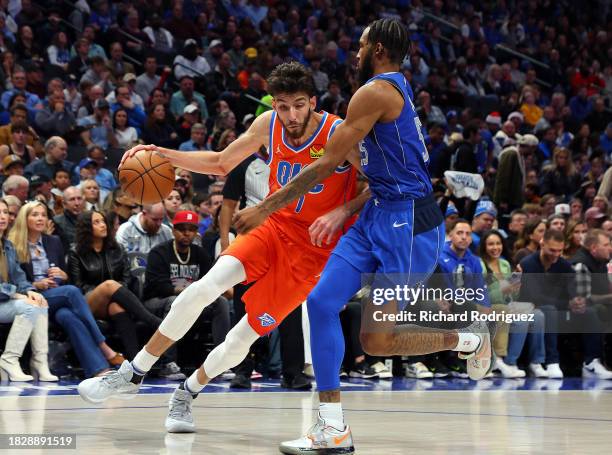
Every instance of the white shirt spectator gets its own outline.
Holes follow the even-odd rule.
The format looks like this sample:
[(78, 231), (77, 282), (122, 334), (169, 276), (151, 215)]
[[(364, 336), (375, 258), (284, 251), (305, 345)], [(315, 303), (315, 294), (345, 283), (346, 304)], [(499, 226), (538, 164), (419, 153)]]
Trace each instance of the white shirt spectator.
[[(189, 60), (185, 57), (178, 54), (174, 60), (174, 71), (175, 77), (178, 81), (184, 76), (190, 76), (194, 78), (201, 77), (211, 71), (211, 69), (206, 59), (198, 55), (195, 60)], [(189, 69), (190, 67), (193, 71)]]

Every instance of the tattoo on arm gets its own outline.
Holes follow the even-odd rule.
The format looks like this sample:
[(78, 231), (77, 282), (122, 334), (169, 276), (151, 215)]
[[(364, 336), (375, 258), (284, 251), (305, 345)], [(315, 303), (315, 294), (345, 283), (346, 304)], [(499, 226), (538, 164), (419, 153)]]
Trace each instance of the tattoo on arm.
[(326, 167), (311, 165), (304, 169), (282, 189), (278, 191), (268, 198), (263, 201), (261, 206), (268, 213), (272, 213), (284, 207), (294, 200), (304, 195), (314, 187), (319, 182), (326, 178), (331, 174)]

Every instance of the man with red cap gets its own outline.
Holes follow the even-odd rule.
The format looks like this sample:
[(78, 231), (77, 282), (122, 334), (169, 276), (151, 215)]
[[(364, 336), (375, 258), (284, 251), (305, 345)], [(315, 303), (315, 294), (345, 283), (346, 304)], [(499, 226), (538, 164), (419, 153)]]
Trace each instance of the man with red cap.
[[(198, 234), (198, 215), (192, 211), (178, 211), (173, 220), (173, 239), (162, 243), (154, 247), (148, 254), (143, 295), (145, 307), (158, 316), (165, 317), (175, 299), (182, 291), (205, 275), (212, 266), (212, 259), (207, 253), (205, 249), (193, 243), (194, 239)], [(220, 298), (204, 310), (203, 314), (212, 318), (212, 328), (213, 341), (216, 346), (222, 342), (230, 328), (230, 320), (229, 303), (225, 298)], [(176, 362), (176, 348), (172, 347), (167, 351), (162, 359), (162, 365), (159, 375), (169, 380), (184, 380), (185, 376), (181, 371)]]

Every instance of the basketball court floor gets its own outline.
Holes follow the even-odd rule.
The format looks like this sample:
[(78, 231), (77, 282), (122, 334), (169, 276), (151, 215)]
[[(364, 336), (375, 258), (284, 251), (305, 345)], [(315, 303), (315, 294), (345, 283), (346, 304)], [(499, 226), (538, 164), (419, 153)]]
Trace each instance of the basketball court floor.
[[(612, 441), (612, 381), (571, 379), (559, 380), (520, 379), (516, 380), (493, 379), (476, 382), (461, 379), (421, 380), (397, 378), (392, 381), (347, 380), (342, 382), (345, 414), (353, 429), (357, 455), (433, 454), (610, 454)], [(278, 381), (256, 381), (252, 391), (229, 391), (229, 382), (215, 382), (193, 402), (198, 433), (189, 435), (167, 435), (163, 427), (169, 395), (177, 384), (150, 379), (146, 381), (139, 395), (130, 400), (110, 400), (100, 407), (89, 404), (79, 399), (74, 381), (52, 384), (0, 383), (0, 434), (44, 433), (48, 434), (67, 433), (76, 435), (76, 450), (12, 450), (0, 446), (0, 454), (58, 453), (107, 454), (204, 454), (208, 455), (261, 454), (276, 454), (278, 441), (295, 438), (312, 424), (316, 413), (317, 401), (315, 392), (297, 392), (281, 389)]]

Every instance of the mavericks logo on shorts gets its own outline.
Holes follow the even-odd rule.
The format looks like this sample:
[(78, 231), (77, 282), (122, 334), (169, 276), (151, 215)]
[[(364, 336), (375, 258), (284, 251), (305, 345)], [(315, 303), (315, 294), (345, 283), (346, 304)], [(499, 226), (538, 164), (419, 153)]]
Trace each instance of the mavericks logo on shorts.
[(263, 313), (262, 315), (258, 316), (258, 318), (260, 321), (262, 327), (268, 327), (276, 324), (276, 320), (271, 316), (267, 313)]

